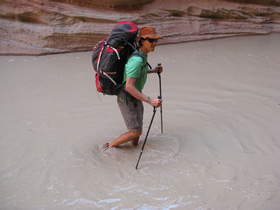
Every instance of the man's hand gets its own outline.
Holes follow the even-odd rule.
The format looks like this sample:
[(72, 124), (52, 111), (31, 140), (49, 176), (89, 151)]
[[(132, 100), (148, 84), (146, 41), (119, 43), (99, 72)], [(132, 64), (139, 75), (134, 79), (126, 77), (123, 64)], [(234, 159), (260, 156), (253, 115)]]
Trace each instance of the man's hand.
[(152, 106), (157, 108), (158, 107), (162, 104), (162, 100), (157, 98), (153, 99), (150, 99), (150, 102), (149, 102)]
[(163, 71), (163, 69), (161, 65), (158, 65), (158, 66), (149, 71), (148, 73), (162, 73)]
[(163, 71), (163, 69), (161, 65), (158, 65), (158, 66), (154, 68), (154, 72), (157, 73), (162, 73)]

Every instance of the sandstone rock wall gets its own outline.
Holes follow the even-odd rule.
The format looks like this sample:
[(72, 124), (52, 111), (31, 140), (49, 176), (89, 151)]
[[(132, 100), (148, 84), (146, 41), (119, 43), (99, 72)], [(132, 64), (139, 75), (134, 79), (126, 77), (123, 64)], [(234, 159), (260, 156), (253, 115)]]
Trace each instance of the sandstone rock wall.
[[(252, 34), (266, 34), (274, 32), (280, 32), (280, 7), (272, 5), (261, 4), (260, 0), (256, 0), (258, 4), (236, 3), (229, 0), (225, 1), (219, 0), (198, 0), (194, 1), (188, 0), (153, 0), (133, 1), (129, 0), (131, 2), (137, 2), (140, 4), (131, 4), (125, 9), (117, 5), (124, 4), (128, 0), (103, 1), (103, 5), (93, 6), (99, 1), (57, 0), (0, 0), (0, 54), (5, 55), (9, 54), (18, 55), (35, 55), (90, 50), (95, 44), (99, 40), (107, 36), (116, 22), (122, 20), (132, 20), (140, 26), (147, 25), (154, 25), (163, 37), (160, 44), (179, 42)], [(111, 9), (107, 7), (122, 8), (120, 9)]]

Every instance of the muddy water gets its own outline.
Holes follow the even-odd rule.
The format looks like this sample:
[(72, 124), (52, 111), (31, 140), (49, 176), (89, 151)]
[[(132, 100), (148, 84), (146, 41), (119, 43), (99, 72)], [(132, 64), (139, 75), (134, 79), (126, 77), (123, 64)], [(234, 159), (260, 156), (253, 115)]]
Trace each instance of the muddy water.
[[(280, 205), (280, 169), (279, 165), (280, 151), (280, 96), (279, 67), (280, 37), (278, 33), (268, 36), (259, 36), (235, 38), (161, 46), (150, 57), (150, 63), (156, 65), (159, 61), (166, 69), (162, 77), (164, 104), (163, 108), (164, 124), (164, 133), (160, 134), (159, 112), (157, 112), (138, 170), (134, 169), (141, 148), (134, 148), (129, 144), (102, 154), (99, 150), (99, 146), (123, 132), (125, 128), (114, 97), (98, 95), (95, 91), (90, 61), (90, 53), (79, 53), (34, 57), (0, 57), (1, 70), (0, 79), (0, 209), (6, 210), (23, 209), (35, 210), (48, 209), (56, 210), (67, 209), (195, 209), (203, 210), (210, 209), (264, 209), (277, 210)], [(151, 75), (144, 92), (155, 98), (158, 94), (158, 79), (156, 75)], [(145, 105), (145, 133), (152, 115), (152, 107)]]

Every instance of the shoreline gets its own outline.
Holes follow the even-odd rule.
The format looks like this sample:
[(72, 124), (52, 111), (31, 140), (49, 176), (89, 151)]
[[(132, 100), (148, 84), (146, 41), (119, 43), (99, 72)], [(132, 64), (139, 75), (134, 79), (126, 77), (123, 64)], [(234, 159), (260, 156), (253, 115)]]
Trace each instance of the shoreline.
[[(233, 35), (228, 36), (204, 39), (200, 39), (184, 41), (178, 41), (162, 43), (159, 43), (158, 46), (170, 45), (175, 44), (180, 44), (196, 42), (200, 42), (212, 40), (225, 39), (237, 37), (241, 37), (260, 36), (267, 36), (275, 34), (280, 34), (280, 32), (271, 32), (267, 33), (243, 34)], [(11, 53), (1, 54), (0, 52), (0, 56), (36, 56), (40, 57), (41, 56), (56, 55), (63, 54), (76, 53), (87, 52), (91, 52), (91, 50), (76, 50), (78, 51), (74, 51), (56, 52), (47, 53), (35, 54), (19, 54)]]

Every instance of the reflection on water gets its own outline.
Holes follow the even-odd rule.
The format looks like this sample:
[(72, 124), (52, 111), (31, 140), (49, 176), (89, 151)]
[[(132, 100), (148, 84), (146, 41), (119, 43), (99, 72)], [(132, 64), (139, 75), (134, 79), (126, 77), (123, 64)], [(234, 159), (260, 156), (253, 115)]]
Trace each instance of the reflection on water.
[[(96, 94), (90, 62), (90, 53), (79, 53), (34, 57), (18, 57), (8, 56), (0, 57), (1, 68), (0, 75), (0, 95), (1, 101), (0, 116), (0, 207), (6, 210), (22, 209), (187, 209), (277, 209), (279, 205), (279, 173), (278, 161), (280, 152), (279, 132), (280, 106), (279, 60), (280, 38), (279, 33), (268, 36), (259, 36), (235, 38), (161, 46), (150, 57), (150, 64), (162, 63), (165, 71), (162, 75), (163, 97), (164, 134), (160, 134), (160, 118), (157, 112), (138, 170), (134, 169), (140, 150), (128, 144), (103, 153), (99, 151), (99, 146), (123, 132), (125, 127), (118, 109), (115, 98)], [(158, 94), (158, 79), (156, 75), (151, 75), (144, 92), (155, 98)], [(152, 116), (152, 107), (145, 105), (145, 132)]]

